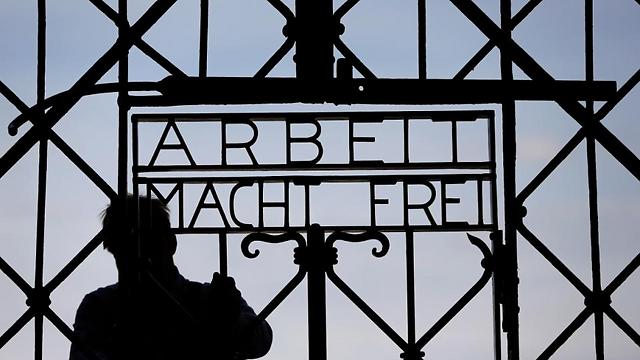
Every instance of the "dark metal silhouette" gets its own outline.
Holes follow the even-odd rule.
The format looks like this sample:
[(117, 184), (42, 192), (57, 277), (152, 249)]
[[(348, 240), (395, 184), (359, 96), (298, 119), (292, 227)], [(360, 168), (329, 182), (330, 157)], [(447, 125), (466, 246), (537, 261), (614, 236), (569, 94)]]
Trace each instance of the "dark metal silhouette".
[[(323, 103), (366, 104), (500, 104), (502, 109), (502, 139), (505, 229), (503, 239), (494, 222), (486, 229), (492, 232), (492, 252), (480, 240), (469, 238), (482, 253), (484, 269), (480, 279), (428, 332), (419, 338), (415, 332), (413, 287), (408, 285), (409, 323), (408, 339), (402, 339), (347, 286), (333, 270), (337, 254), (333, 245), (338, 240), (353, 241), (378, 240), (383, 248), (374, 251), (374, 256), (383, 256), (388, 245), (381, 229), (372, 227), (357, 235), (344, 232), (351, 229), (323, 229), (306, 223), (305, 229), (291, 229), (278, 236), (259, 232), (268, 229), (254, 228), (241, 245), (246, 256), (255, 257), (258, 253), (249, 251), (250, 244), (257, 240), (275, 243), (292, 240), (297, 242), (295, 261), (300, 270), (259, 315), (266, 318), (306, 276), (309, 282), (310, 359), (326, 359), (326, 331), (322, 300), (327, 278), (344, 293), (401, 349), (405, 359), (422, 359), (422, 347), (494, 276), (496, 316), (503, 315), (502, 328), (496, 327), (496, 358), (500, 357), (500, 331), (506, 332), (509, 359), (519, 359), (517, 236), (521, 235), (563, 275), (585, 298), (585, 308), (551, 343), (539, 357), (548, 359), (594, 314), (596, 359), (604, 359), (603, 319), (605, 315), (640, 347), (640, 334), (616, 312), (610, 297), (640, 266), (640, 253), (607, 285), (602, 284), (600, 267), (595, 146), (598, 142), (636, 178), (640, 180), (640, 159), (601, 123), (640, 81), (640, 69), (617, 89), (613, 82), (594, 81), (593, 54), (593, 0), (585, 0), (585, 81), (561, 81), (555, 79), (512, 39), (511, 33), (542, 1), (530, 0), (516, 14), (512, 14), (511, 0), (500, 0), (500, 24), (495, 24), (472, 0), (450, 0), (489, 40), (451, 80), (428, 79), (426, 24), (426, 0), (417, 0), (418, 36), (418, 75), (416, 79), (379, 79), (340, 37), (344, 30), (341, 20), (360, 0), (348, 0), (334, 10), (332, 0), (307, 1), (297, 0), (295, 13), (279, 0), (267, 0), (286, 20), (283, 43), (252, 78), (207, 78), (208, 0), (201, 0), (199, 67), (197, 77), (191, 77), (143, 40), (143, 35), (175, 4), (177, 0), (157, 0), (134, 24), (128, 24), (127, 0), (119, 0), (117, 12), (102, 0), (87, 0), (118, 27), (118, 40), (68, 90), (45, 98), (45, 80), (46, 0), (38, 0), (37, 103), (29, 106), (1, 81), (0, 93), (21, 112), (9, 125), (8, 132), (13, 135), (28, 122), (34, 124), (0, 157), (0, 177), (4, 176), (34, 145), (39, 144), (39, 156), (35, 283), (31, 285), (0, 257), (0, 269), (26, 295), (28, 308), (0, 337), (1, 348), (31, 320), (35, 320), (35, 359), (41, 359), (44, 316), (71, 341), (76, 341), (70, 328), (50, 308), (50, 295), (101, 243), (101, 234), (97, 234), (82, 250), (47, 283), (43, 281), (44, 228), (47, 175), (47, 150), (50, 143), (59, 149), (103, 192), (114, 202), (124, 201), (127, 194), (128, 119), (130, 106), (167, 106), (181, 104)], [(583, 283), (524, 223), (526, 200), (584, 139), (587, 143), (592, 279), (591, 288)], [(84, 97), (93, 94), (117, 92), (119, 113), (118, 184), (114, 190), (51, 128)], [(518, 192), (516, 188), (516, 100), (554, 101), (581, 126), (579, 130), (533, 180)], [(134, 45), (171, 75), (158, 82), (131, 82), (128, 75), (128, 52)], [(465, 80), (466, 76), (496, 46), (500, 51), (501, 78), (497, 80)], [(295, 47), (296, 77), (291, 79), (273, 79), (266, 76)], [(407, 282), (413, 284), (413, 232), (426, 229), (407, 229)], [(99, 78), (118, 64), (118, 83), (98, 84)], [(533, 80), (514, 81), (512, 69), (515, 64)], [(220, 231), (221, 253), (226, 253), (226, 231)], [(334, 77), (333, 48), (345, 57), (336, 61), (337, 71)], [(154, 96), (134, 96), (132, 91), (158, 91)], [(596, 112), (594, 101), (607, 101)], [(152, 186), (152, 182), (140, 177), (138, 183)], [(221, 268), (226, 268), (226, 256), (221, 256)], [(354, 69), (363, 78), (354, 78)], [(334, 231), (325, 238), (324, 231)], [(398, 164), (397, 170), (409, 164)], [(345, 169), (358, 165), (346, 164)]]

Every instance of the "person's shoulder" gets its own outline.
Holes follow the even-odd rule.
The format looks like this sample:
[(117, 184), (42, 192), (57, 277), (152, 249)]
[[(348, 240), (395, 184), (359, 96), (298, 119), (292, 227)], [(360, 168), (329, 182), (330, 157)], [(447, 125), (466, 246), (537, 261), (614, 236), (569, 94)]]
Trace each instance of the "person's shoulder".
[(83, 302), (84, 303), (108, 302), (109, 303), (113, 301), (117, 297), (117, 293), (118, 285), (113, 283), (112, 285), (101, 287), (85, 295)]
[(119, 302), (117, 300), (117, 283), (109, 286), (99, 288), (85, 295), (78, 308), (76, 314), (76, 319), (74, 325), (75, 328), (94, 327), (96, 323), (101, 323), (116, 313)]
[(199, 296), (207, 294), (210, 290), (211, 284), (209, 283), (203, 283), (187, 279), (181, 276), (179, 281), (181, 282), (182, 286), (181, 286), (184, 292), (191, 296)]

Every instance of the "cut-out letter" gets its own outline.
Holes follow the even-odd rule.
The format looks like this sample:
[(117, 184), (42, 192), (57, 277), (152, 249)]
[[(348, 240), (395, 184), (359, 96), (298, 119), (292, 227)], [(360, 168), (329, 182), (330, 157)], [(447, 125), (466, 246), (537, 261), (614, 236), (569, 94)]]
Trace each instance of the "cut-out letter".
[[(154, 166), (155, 163), (159, 155), (162, 150), (179, 150), (183, 151), (189, 162), (190, 166), (196, 166), (196, 164), (187, 145), (174, 120), (170, 119), (167, 122), (167, 123), (151, 158), (148, 166)], [(178, 143), (171, 143), (167, 144), (166, 141), (170, 131), (173, 131)]]
[[(223, 209), (218, 196), (212, 183), (207, 183), (196, 208), (194, 214), (188, 228), (193, 228), (200, 214), (201, 210), (205, 208), (217, 210), (225, 226), (225, 227), (229, 228), (230, 226)], [(213, 198), (214, 202), (206, 202), (207, 196), (211, 194)]]
[[(258, 165), (257, 160), (252, 150), (251, 151), (251, 146), (254, 145), (257, 140), (258, 136), (258, 128), (253, 122), (249, 121), (235, 121), (233, 122), (223, 122), (221, 128), (221, 159), (222, 165), (227, 165), (227, 153), (228, 149), (233, 148), (244, 148), (246, 151), (253, 165)], [(232, 124), (243, 124), (247, 125), (251, 128), (252, 132), (252, 136), (248, 141), (244, 142), (236, 142), (230, 143), (227, 139), (227, 126)]]
[[(287, 144), (286, 155), (287, 165), (312, 165), (317, 163), (322, 158), (323, 152), (323, 148), (318, 139), (321, 133), (321, 127), (318, 121), (312, 120), (313, 121), (295, 122), (296, 123), (287, 122), (286, 133), (286, 140)], [(292, 160), (292, 143), (307, 143), (315, 145), (318, 154), (311, 160)], [(315, 132), (311, 136), (305, 137), (292, 137), (291, 133), (293, 125), (297, 125), (299, 124), (312, 124), (315, 128)]]

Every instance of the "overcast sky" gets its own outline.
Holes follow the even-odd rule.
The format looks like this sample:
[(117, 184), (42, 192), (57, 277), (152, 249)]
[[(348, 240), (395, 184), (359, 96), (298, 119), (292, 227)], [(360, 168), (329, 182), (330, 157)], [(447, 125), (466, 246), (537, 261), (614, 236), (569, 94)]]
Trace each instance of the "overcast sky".
[[(526, 225), (587, 284), (591, 285), (586, 158), (586, 148), (583, 143), (527, 202)], [(99, 212), (107, 205), (107, 198), (53, 146), (49, 146), (45, 264), (45, 281), (51, 279), (100, 228)], [(209, 70), (210, 76), (252, 76), (283, 41), (284, 20), (266, 1), (256, 0), (211, 0)], [(346, 31), (342, 39), (378, 77), (417, 78), (416, 0), (362, 0), (344, 19)], [(46, 93), (50, 97), (69, 88), (116, 39), (118, 29), (86, 0), (49, 1), (48, 10)], [(519, 243), (521, 345), (522, 359), (536, 358), (583, 308), (583, 297), (522, 238)], [(480, 253), (466, 241), (466, 234), (416, 234), (417, 332), (421, 335), (481, 275)], [(640, 250), (635, 224), (640, 223), (640, 184), (602, 148), (597, 146), (599, 209), (603, 281), (605, 286)], [(573, 0), (545, 0), (514, 32), (515, 40), (557, 79), (584, 79), (584, 1)], [(402, 235), (392, 233), (390, 253), (382, 259), (371, 258), (371, 244), (339, 244), (340, 262), (335, 271), (404, 338), (406, 334), (405, 242)], [(0, 180), (0, 255), (30, 283), (34, 278), (37, 151), (35, 147)], [(595, 79), (616, 81), (619, 88), (640, 65), (640, 6), (633, 0), (595, 0)], [(115, 189), (116, 183), (117, 96), (109, 94), (84, 98), (53, 128)], [(36, 0), (3, 0), (0, 9), (0, 79), (31, 107), (36, 99)], [(518, 158), (517, 187), (523, 188), (579, 128), (577, 123), (552, 102), (517, 103)], [(427, 41), (428, 77), (450, 79), (487, 40), (448, 0), (428, 0)], [(397, 358), (401, 351), (328, 281), (327, 290), (328, 351), (330, 359)], [(261, 254), (256, 260), (242, 257), (238, 236), (232, 236), (229, 248), (229, 270), (249, 303), (259, 312), (298, 269), (292, 262), (292, 244), (260, 245)], [(493, 358), (491, 293), (489, 285), (425, 349), (427, 357), (444, 359)], [(143, 39), (187, 73), (196, 76), (199, 0), (180, 0)], [(52, 295), (52, 309), (71, 327), (76, 309), (85, 293), (117, 281), (113, 259), (100, 248)], [(298, 359), (306, 357), (306, 286), (304, 281), (269, 318), (274, 330), (274, 343), (267, 359)], [(501, 145), (499, 105), (421, 107), (298, 105), (192, 107), (132, 109), (130, 114), (149, 112), (209, 112), (407, 110), (479, 109), (496, 111), (497, 145)], [(205, 283), (218, 268), (218, 246), (214, 235), (180, 235), (176, 262), (183, 275)], [(605, 119), (603, 124), (640, 157), (640, 91), (637, 87)], [(358, 222), (363, 216), (358, 200), (349, 201), (343, 188), (318, 199), (318, 218)], [(26, 310), (24, 294), (5, 276), (0, 274), (0, 334)], [(640, 286), (638, 271), (613, 295), (613, 307), (639, 332), (640, 314), (637, 309)], [(640, 351), (611, 321), (605, 320), (605, 350), (608, 359), (638, 359)], [(593, 320), (589, 319), (557, 353), (559, 359), (593, 357)], [(168, 74), (135, 48), (130, 55), (130, 78), (135, 81), (157, 81)], [(33, 326), (31, 322), (0, 351), (0, 359), (27, 359), (33, 356)], [(3, 130), (20, 112), (0, 96), (0, 153), (4, 153), (30, 127), (26, 124), (15, 138)], [(380, 138), (375, 148), (362, 147), (362, 157), (391, 156), (397, 152), (394, 130), (362, 129)], [(45, 359), (66, 358), (70, 342), (45, 320)], [(499, 78), (499, 54), (495, 49), (469, 77), (492, 79)], [(201, 154), (220, 146), (214, 136), (209, 143), (193, 129), (187, 139)], [(334, 127), (323, 140), (327, 148), (339, 149), (345, 132)], [(415, 146), (428, 157), (441, 155), (444, 149), (433, 139)], [(269, 75), (294, 76), (292, 52)], [(139, 0), (130, 3), (130, 19), (133, 23), (152, 2)], [(498, 0), (475, 2), (498, 22)], [(262, 157), (278, 157), (270, 136), (259, 148)], [(159, 130), (150, 131), (141, 146), (148, 149), (158, 142)], [(461, 143), (461, 152), (477, 153), (476, 141)], [(100, 82), (117, 81), (115, 67)], [(514, 14), (526, 1), (513, 1)], [(516, 67), (516, 77), (527, 79)], [(476, 235), (488, 241), (487, 232)], [(388, 210), (389, 220), (398, 215)], [(117, 0), (107, 1), (115, 9)], [(246, 136), (238, 130), (232, 136)]]

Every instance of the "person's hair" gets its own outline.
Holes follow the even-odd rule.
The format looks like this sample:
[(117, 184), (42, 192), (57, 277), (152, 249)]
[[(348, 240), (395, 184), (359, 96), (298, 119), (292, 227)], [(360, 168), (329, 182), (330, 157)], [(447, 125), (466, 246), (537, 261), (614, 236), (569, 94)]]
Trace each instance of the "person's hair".
[(165, 237), (170, 236), (175, 243), (175, 238), (171, 232), (170, 215), (168, 207), (159, 200), (155, 198), (144, 196), (135, 197), (130, 193), (126, 199), (126, 212), (121, 201), (116, 200), (103, 210), (102, 214), (103, 236), (103, 247), (111, 253), (117, 255), (124, 248), (125, 242), (131, 241), (136, 224), (141, 236), (151, 241)]

